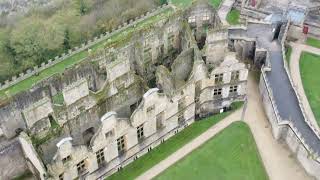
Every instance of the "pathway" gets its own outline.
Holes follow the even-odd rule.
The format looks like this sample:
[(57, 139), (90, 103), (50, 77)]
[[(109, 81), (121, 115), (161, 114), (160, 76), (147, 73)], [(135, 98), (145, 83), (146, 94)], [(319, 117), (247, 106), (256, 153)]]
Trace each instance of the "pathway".
[(156, 176), (184, 157), (197, 148), (207, 141), (215, 135), (231, 124), (236, 121), (238, 121), (241, 116), (241, 109), (235, 112), (224, 119), (193, 140), (171, 155), (147, 171), (143, 174), (136, 178), (138, 180), (145, 180), (154, 178)]
[(271, 126), (264, 112), (260, 94), (258, 86), (256, 82), (253, 75), (251, 74), (248, 79), (248, 102), (244, 120), (249, 126), (251, 130), (255, 140), (261, 157), (267, 172), (269, 176), (270, 180), (303, 180), (313, 179), (308, 176), (303, 168), (302, 168), (286, 145), (275, 140), (272, 134), (271, 130)]
[(289, 64), (290, 69), (290, 73), (292, 77), (293, 82), (296, 88), (297, 89), (302, 101), (302, 103), (306, 111), (307, 115), (311, 122), (317, 129), (319, 132), (320, 130), (320, 129), (313, 113), (311, 107), (307, 98), (304, 90), (300, 72), (300, 68), (299, 64), (301, 53), (304, 51), (309, 52), (315, 54), (319, 54), (320, 56), (320, 49), (310, 46), (304, 44), (296, 43), (290, 43), (290, 44), (292, 48), (292, 52), (290, 60), (290, 66)]
[[(271, 180), (281, 180), (285, 179), (296, 180), (306, 180), (311, 179), (305, 172), (303, 168), (302, 168), (291, 154), (291, 153), (285, 145), (278, 142), (273, 138), (267, 119), (264, 113), (257, 84), (252, 74), (250, 74), (247, 89), (251, 89), (248, 93), (248, 102), (244, 116), (245, 117), (245, 121), (249, 126), (255, 139), (260, 154), (267, 172)], [(240, 120), (242, 113), (242, 109), (240, 109), (215, 125), (195, 139), (190, 142), (177, 151), (137, 178), (139, 180), (144, 180), (153, 178), (187, 155), (194, 150), (235, 121)]]
[(219, 16), (221, 21), (224, 26), (228, 26), (229, 24), (226, 19), (227, 19), (227, 16), (230, 11), (232, 7), (235, 2), (235, 0), (224, 0), (220, 7), (218, 11), (218, 16)]

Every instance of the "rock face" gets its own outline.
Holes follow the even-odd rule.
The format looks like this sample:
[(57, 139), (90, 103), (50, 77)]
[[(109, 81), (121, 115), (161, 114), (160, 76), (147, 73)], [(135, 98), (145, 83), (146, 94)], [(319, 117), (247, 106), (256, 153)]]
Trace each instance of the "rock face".
[[(210, 65), (203, 60), (206, 51), (201, 51), (195, 38), (195, 29), (202, 32), (201, 28), (215, 28), (219, 21), (214, 10), (208, 6), (201, 6), (197, 8), (188, 10), (187, 13), (175, 12), (170, 8), (158, 9), (161, 20), (150, 23), (154, 15), (144, 16), (142, 22), (147, 21), (147, 26), (138, 27), (134, 25), (128, 28), (129, 31), (135, 30), (134, 34), (125, 38), (121, 42), (103, 46), (99, 49), (91, 52), (87, 58), (75, 65), (66, 69), (63, 73), (57, 73), (34, 85), (31, 89), (14, 96), (0, 106), (0, 144), (5, 144), (18, 136), (21, 147), (21, 156), (31, 160), (25, 167), (40, 179), (48, 178), (57, 179), (74, 179), (78, 177), (83, 177), (87, 179), (95, 179), (111, 175), (118, 169), (133, 161), (195, 121), (196, 117), (204, 117), (228, 109), (232, 102), (243, 100), (246, 94), (246, 82), (248, 71), (245, 64), (236, 59), (236, 54), (224, 51), (216, 53), (226, 58), (214, 59), (214, 66)], [(197, 14), (202, 22), (196, 27), (192, 26), (193, 21), (188, 24), (189, 14), (194, 15), (193, 11), (199, 12), (199, 8), (203, 8), (211, 14)], [(227, 47), (227, 41), (221, 41), (221, 46)], [(6, 178), (17, 174), (5, 174)], [(220, 51), (219, 48), (210, 48), (214, 51)], [(170, 15), (165, 15), (169, 11)]]

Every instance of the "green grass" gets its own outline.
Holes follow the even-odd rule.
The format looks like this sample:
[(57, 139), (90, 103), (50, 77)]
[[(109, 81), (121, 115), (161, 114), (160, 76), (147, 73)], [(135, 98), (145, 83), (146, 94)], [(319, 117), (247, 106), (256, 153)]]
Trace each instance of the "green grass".
[(288, 64), (288, 68), (290, 65), (290, 61), (292, 52), (292, 48), (290, 45), (287, 49), (286, 47), (286, 54), (285, 52), (286, 58), (286, 60)]
[(210, 0), (208, 1), (212, 4), (210, 5), (213, 5), (213, 7), (218, 8), (220, 5), (222, 1), (223, 0)]
[(157, 177), (156, 176), (155, 180), (181, 179), (186, 180), (192, 180), (196, 179), (200, 180), (204, 179), (217, 180), (264, 180), (268, 179), (268, 175), (267, 175), (260, 157), (253, 137), (248, 126), (243, 122), (235, 122), (207, 142), (199, 148), (195, 150), (189, 155), (169, 168)]
[(312, 110), (315, 117), (319, 125), (320, 125), (320, 78), (320, 56), (318, 55), (313, 54), (305, 52), (304, 51), (301, 55), (300, 60), (300, 69), (301, 77), (305, 92)]
[(227, 18), (227, 22), (231, 25), (235, 25), (240, 23), (240, 11), (235, 9), (233, 9), (228, 13)]
[[(197, 1), (195, 0), (171, 0), (171, 3), (179, 7), (186, 8), (184, 7), (189, 7), (192, 3), (193, 1)], [(218, 8), (222, 1), (223, 0), (209, 0), (209, 2), (213, 7)]]
[(306, 43), (308, 45), (318, 48), (320, 48), (320, 40), (318, 39), (312, 38), (308, 37), (310, 38), (307, 38)]
[[(89, 56), (87, 51), (83, 51), (76, 54), (66, 59), (61, 62), (46, 69), (42, 71), (37, 75), (32, 76), (16, 84), (5, 89), (0, 91), (0, 96), (3, 100), (3, 98), (10, 97), (18, 93), (29, 89), (35, 84), (47, 78), (56, 74), (64, 72), (66, 68), (70, 67), (82, 61)], [(151, 17), (139, 23), (134, 27), (132, 26), (114, 35), (105, 41), (100, 42), (90, 47), (92, 49), (92, 53), (96, 52), (99, 49), (126, 41), (130, 40), (130, 37), (136, 32), (147, 28), (151, 26), (156, 22), (164, 18), (168, 18), (173, 13), (173, 9), (167, 9), (157, 15)]]
[(186, 144), (190, 141), (195, 138), (215, 124), (224, 118), (228, 115), (233, 111), (241, 107), (243, 103), (236, 103), (231, 106), (233, 110), (225, 113), (215, 115), (206, 119), (199, 121), (195, 122), (189, 126), (154, 149), (150, 152), (136, 160), (130, 164), (120, 171), (107, 178), (109, 180), (120, 180), (124, 179), (129, 180), (134, 179), (138, 176), (158, 163)]

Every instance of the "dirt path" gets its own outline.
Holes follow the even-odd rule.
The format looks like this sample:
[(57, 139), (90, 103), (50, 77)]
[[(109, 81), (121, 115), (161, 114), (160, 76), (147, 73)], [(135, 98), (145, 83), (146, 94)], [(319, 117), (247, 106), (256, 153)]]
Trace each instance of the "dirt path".
[(248, 78), (248, 102), (244, 118), (246, 123), (248, 124), (251, 130), (257, 145), (260, 155), (262, 159), (267, 172), (269, 176), (270, 180), (307, 180), (312, 178), (307, 175), (305, 171), (291, 154), (291, 153), (285, 144), (281, 144), (274, 139), (271, 132), (271, 128), (263, 109), (261, 99), (259, 92), (257, 83), (252, 74)]
[(304, 51), (309, 52), (315, 54), (319, 54), (320, 56), (320, 49), (312, 47), (307, 45), (296, 43), (290, 43), (290, 44), (292, 48), (292, 52), (290, 60), (290, 72), (294, 85), (298, 91), (298, 93), (301, 99), (308, 118), (315, 128), (319, 131), (320, 131), (320, 129), (317, 122), (315, 118), (312, 110), (307, 98), (304, 90), (300, 72), (300, 68), (299, 64), (301, 53)]
[(239, 120), (244, 115), (245, 121), (249, 126), (252, 132), (257, 145), (258, 149), (267, 172), (271, 180), (307, 180), (312, 179), (305, 172), (303, 168), (299, 165), (295, 158), (291, 156), (291, 153), (285, 145), (278, 142), (272, 137), (270, 126), (264, 113), (258, 88), (258, 86), (252, 74), (250, 74), (248, 82), (248, 102), (243, 115), (243, 108), (235, 112), (221, 121), (174, 153), (138, 177), (137, 180), (144, 180), (153, 178), (200, 146), (201, 145), (235, 121)]

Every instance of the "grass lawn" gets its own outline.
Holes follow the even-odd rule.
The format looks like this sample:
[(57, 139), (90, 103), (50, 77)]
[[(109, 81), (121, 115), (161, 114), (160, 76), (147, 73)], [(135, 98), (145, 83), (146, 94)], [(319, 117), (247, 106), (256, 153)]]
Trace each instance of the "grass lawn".
[[(15, 85), (11, 86), (6, 89), (0, 91), (0, 97), (3, 99), (9, 97), (18, 93), (29, 89), (35, 84), (55, 74), (62, 73), (65, 69), (74, 65), (82, 61), (89, 56), (87, 51), (83, 51), (76, 54), (64, 60), (59, 63), (48, 68), (42, 71), (36, 76), (35, 75), (20, 82)], [(135, 27), (132, 26), (114, 35), (108, 39), (94, 45), (89, 48), (92, 49), (92, 53), (96, 52), (97, 50), (109, 45), (113, 45), (119, 43), (129, 40), (132, 35), (136, 32), (151, 26), (156, 22), (164, 18), (166, 18), (172, 15), (173, 11), (172, 9), (167, 9), (162, 12), (143, 21), (138, 23)]]
[(300, 69), (301, 77), (305, 92), (315, 117), (319, 125), (320, 125), (320, 78), (320, 56), (305, 52), (304, 51), (301, 55), (300, 60)]
[(107, 180), (122, 180), (124, 179), (129, 180), (134, 179), (138, 176), (158, 163), (167, 157), (187, 143), (198, 136), (202, 133), (234, 111), (242, 106), (242, 103), (235, 103), (231, 106), (233, 110), (225, 113), (215, 115), (206, 119), (199, 121), (195, 122), (189, 126), (154, 149), (150, 152), (136, 160), (124, 168), (120, 171), (107, 178)]
[(287, 49), (286, 47), (286, 54), (285, 52), (286, 58), (286, 60), (288, 64), (288, 67), (290, 67), (290, 60), (292, 52), (292, 48), (290, 45)]
[(306, 41), (306, 44), (317, 48), (320, 48), (320, 40), (318, 39), (308, 37)]
[[(195, 0), (171, 0), (171, 4), (172, 3), (177, 6), (180, 7), (187, 7), (191, 5), (193, 1), (197, 1)], [(213, 7), (218, 8), (220, 4), (223, 1), (221, 0), (209, 0), (210, 3)]]
[(157, 177), (154, 179), (159, 180), (177, 179), (190, 180), (195, 180), (193, 179), (203, 180), (207, 179), (214, 180), (266, 180), (268, 178), (259, 154), (254, 140), (249, 128), (244, 122), (235, 122), (190, 154), (169, 168)]
[(240, 11), (235, 9), (233, 9), (228, 13), (227, 18), (227, 22), (231, 25), (235, 25), (240, 23)]

